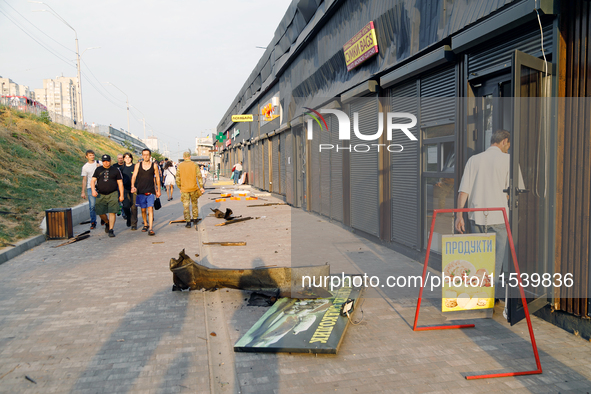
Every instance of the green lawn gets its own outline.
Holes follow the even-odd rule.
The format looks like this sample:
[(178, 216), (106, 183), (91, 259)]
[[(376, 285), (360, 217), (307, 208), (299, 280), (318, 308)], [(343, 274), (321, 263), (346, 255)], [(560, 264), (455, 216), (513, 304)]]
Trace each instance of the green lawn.
[(71, 207), (85, 201), (80, 196), (82, 179), (80, 175), (81, 169), (85, 162), (84, 154), (87, 149), (93, 149), (98, 157), (103, 154), (109, 154), (115, 158), (118, 153), (123, 153), (126, 149), (105, 137), (53, 123), (46, 124), (42, 118), (0, 106), (0, 212), (0, 249), (17, 241), (41, 233), (39, 225), (45, 214), (45, 209)]

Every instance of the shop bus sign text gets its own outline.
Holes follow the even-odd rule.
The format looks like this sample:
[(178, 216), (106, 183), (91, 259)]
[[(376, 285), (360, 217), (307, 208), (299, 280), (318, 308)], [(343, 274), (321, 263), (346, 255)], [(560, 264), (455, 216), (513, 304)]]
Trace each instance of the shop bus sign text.
[(348, 71), (350, 71), (370, 58), (378, 53), (378, 45), (373, 22), (370, 22), (365, 26), (352, 38), (343, 46), (344, 54)]

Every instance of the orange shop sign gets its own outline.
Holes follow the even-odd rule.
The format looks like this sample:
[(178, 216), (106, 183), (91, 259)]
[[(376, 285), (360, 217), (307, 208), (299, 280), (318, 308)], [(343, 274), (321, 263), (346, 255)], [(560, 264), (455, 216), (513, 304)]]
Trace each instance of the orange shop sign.
[(373, 22), (370, 22), (365, 26), (352, 38), (344, 45), (343, 49), (347, 66), (347, 70), (350, 71), (370, 58), (378, 53), (378, 45)]

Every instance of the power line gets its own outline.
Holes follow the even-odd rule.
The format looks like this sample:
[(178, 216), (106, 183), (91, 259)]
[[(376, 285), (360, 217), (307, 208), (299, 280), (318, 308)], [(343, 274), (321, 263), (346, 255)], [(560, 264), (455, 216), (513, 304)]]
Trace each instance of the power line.
[(2, 11), (0, 9), (0, 13), (2, 14), (18, 28), (22, 31), (28, 36), (50, 53), (67, 64), (73, 67), (75, 67), (74, 65), (70, 64), (68, 60), (57, 54), (43, 44), (30, 34), (15, 21)]
[(34, 24), (31, 22), (13, 7), (5, 0), (4, 1), (4, 2), (31, 25), (42, 33), (49, 38), (67, 50), (74, 53), (76, 52), (65, 46), (50, 36)]
[(116, 100), (120, 102), (122, 104), (118, 104), (121, 105), (125, 102), (124, 101), (119, 99), (110, 93), (104, 86), (101, 82), (94, 74), (91, 70), (90, 68), (83, 59), (81, 59), (82, 63), (86, 66), (86, 68), (88, 71), (94, 78), (98, 83), (101, 88)]

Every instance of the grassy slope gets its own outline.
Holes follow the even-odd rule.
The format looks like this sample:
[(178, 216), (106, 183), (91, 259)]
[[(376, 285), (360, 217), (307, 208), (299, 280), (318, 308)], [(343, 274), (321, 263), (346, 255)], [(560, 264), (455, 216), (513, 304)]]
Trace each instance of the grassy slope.
[(71, 207), (85, 201), (81, 197), (81, 168), (86, 161), (84, 157), (86, 149), (93, 149), (99, 158), (102, 154), (110, 154), (112, 157), (124, 152), (124, 148), (105, 137), (74, 129), (54, 123), (46, 124), (40, 121), (36, 116), (0, 107), (0, 197), (10, 197), (11, 199), (0, 198), (0, 211), (9, 211), (13, 214), (0, 213), (0, 249), (10, 243), (41, 233), (39, 225), (45, 214), (45, 209)]

